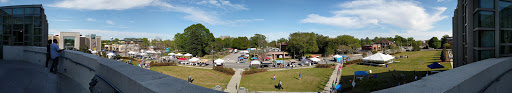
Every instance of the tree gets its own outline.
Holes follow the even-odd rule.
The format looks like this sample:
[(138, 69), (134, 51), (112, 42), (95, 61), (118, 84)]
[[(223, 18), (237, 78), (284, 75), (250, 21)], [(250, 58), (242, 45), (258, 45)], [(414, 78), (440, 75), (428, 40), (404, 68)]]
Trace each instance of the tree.
[(143, 43), (142, 41), (142, 47), (144, 47), (144, 48), (149, 46), (150, 44), (149, 40), (147, 39), (149, 38), (142, 38)]
[(415, 41), (413, 37), (409, 37), (408, 39), (407, 37), (408, 45), (413, 45), (414, 41)]
[(317, 45), (319, 50), (318, 53), (322, 53), (323, 56), (326, 56), (331, 54), (333, 53), (326, 50), (328, 50), (327, 47), (328, 49), (329, 37), (327, 36), (325, 36), (318, 34), (315, 35), (317, 39)]
[(319, 50), (318, 48), (316, 40), (315, 33), (301, 32), (296, 32), (289, 35), (289, 43), (288, 48), (289, 46), (288, 52), (291, 53), (292, 53), (292, 55), (296, 57), (299, 56), (303, 56), (307, 53), (319, 52), (317, 51)]
[(422, 49), (420, 47), (422, 43), (420, 42), (422, 41), (417, 41), (413, 42), (413, 50), (415, 51), (419, 51)]
[(275, 40), (274, 40), (268, 43), (269, 48), (270, 47), (278, 47), (276, 43), (278, 42)]
[(233, 38), (232, 43), (232, 47), (236, 49), (245, 49), (249, 48), (249, 41), (247, 37), (236, 37), (238, 38)]
[(428, 46), (432, 48), (438, 49), (441, 48), (441, 43), (437, 37), (432, 37), (428, 42)]
[(441, 39), (441, 44), (443, 45), (442, 48), (445, 48), (444, 44), (450, 43), (448, 41), (449, 35), (444, 35)]
[(277, 40), (277, 43), (287, 42), (289, 41), (285, 38), (281, 38)]
[(214, 39), (215, 39), (213, 35), (206, 27), (201, 24), (193, 24), (185, 29), (183, 33), (177, 33), (174, 38), (174, 42), (175, 41), (178, 48), (184, 50), (184, 51), (201, 57), (208, 53), (210, 53), (214, 48), (214, 44), (213, 46)]
[(119, 44), (119, 40), (120, 39), (116, 38), (112, 41), (114, 44)]
[(448, 43), (444, 43), (443, 46), (443, 48), (451, 48), (451, 45)]
[(264, 48), (265, 47), (267, 43), (266, 38), (264, 35), (259, 34), (255, 34), (254, 36), (250, 38), (251, 47), (262, 48)]
[(446, 52), (446, 48), (443, 48), (442, 52), (441, 53), (441, 57), (440, 58), (442, 62), (446, 62), (447, 60), (446, 56), (447, 58)]

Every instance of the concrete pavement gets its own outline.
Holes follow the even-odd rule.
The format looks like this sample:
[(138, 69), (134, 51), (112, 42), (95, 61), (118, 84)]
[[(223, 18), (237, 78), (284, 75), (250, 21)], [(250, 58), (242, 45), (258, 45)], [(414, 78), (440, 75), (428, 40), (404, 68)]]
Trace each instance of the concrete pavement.
[(238, 87), (240, 87), (239, 84), (240, 86), (241, 76), (242, 78), (241, 73), (245, 70), (241, 69), (235, 69), (235, 73), (232, 77), (228, 84), (226, 90), (225, 88), (224, 92), (233, 93), (237, 93)]
[[(339, 66), (342, 64), (337, 64), (335, 68), (335, 69), (330, 77), (330, 78), (325, 87), (323, 91), (324, 92), (330, 92), (331, 88), (333, 87), (332, 84), (334, 80), (337, 84), (337, 80), (339, 80), (340, 76), (338, 76), (338, 74), (337, 70), (338, 72)], [(341, 70), (340, 72), (339, 74), (341, 74)]]

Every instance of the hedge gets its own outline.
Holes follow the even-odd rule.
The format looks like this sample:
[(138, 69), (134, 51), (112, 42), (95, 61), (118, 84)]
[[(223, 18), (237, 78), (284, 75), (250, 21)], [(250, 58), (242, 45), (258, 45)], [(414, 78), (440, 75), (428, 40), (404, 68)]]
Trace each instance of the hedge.
[(364, 62), (360, 59), (356, 59), (358, 60), (353, 60), (345, 62), (346, 65), (355, 64)]
[(230, 75), (234, 75), (235, 74), (235, 70), (234, 70), (231, 68), (218, 66), (214, 66), (213, 69), (213, 70), (224, 73)]
[(249, 75), (257, 73), (264, 72), (268, 71), (268, 69), (250, 69), (245, 71), (244, 70), (243, 75)]
[(167, 63), (155, 63), (153, 62), (149, 65), (153, 67), (154, 66), (177, 66), (177, 64), (173, 62)]
[(331, 68), (332, 65), (328, 64), (318, 64), (314, 67), (317, 68)]

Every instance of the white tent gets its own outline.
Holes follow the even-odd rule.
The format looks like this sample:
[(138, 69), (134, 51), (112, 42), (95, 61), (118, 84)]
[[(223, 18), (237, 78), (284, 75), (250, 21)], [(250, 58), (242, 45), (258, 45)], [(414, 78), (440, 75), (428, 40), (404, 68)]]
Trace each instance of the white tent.
[(216, 65), (220, 65), (225, 62), (224, 61), (223, 59), (216, 59), (218, 60), (214, 60), (214, 62)]
[(110, 56), (114, 56), (116, 54), (112, 53), (109, 53), (106, 55)]
[(186, 54), (182, 55), (184, 56), (192, 56), (192, 54), (188, 53)]
[(143, 55), (143, 56), (148, 54), (146, 53), (141, 53), (138, 55)]
[(321, 59), (314, 57), (309, 59), (312, 61), (313, 61), (317, 62), (321, 60)]
[(191, 62), (196, 62), (200, 60), (199, 58), (194, 57), (188, 60)]
[(175, 53), (170, 53), (167, 55), (175, 55)]
[(338, 58), (343, 56), (337, 55), (332, 56), (335, 58)]
[(251, 65), (254, 64), (260, 65), (261, 63), (261, 62), (257, 60), (254, 60), (250, 62)]
[(174, 55), (176, 56), (183, 56), (183, 54), (179, 53), (177, 54)]
[(96, 51), (91, 51), (92, 54), (96, 54), (98, 52)]
[(393, 58), (393, 56), (380, 53), (378, 53), (374, 54), (374, 55), (363, 58), (361, 59), (364, 61), (374, 61), (383, 62), (391, 60), (395, 58), (394, 56)]

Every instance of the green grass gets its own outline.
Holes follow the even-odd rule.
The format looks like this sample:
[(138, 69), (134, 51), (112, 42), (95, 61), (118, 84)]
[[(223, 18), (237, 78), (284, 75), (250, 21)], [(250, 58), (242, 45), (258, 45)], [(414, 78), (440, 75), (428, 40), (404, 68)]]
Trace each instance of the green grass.
[[(284, 91), (307, 92), (317, 92), (322, 91), (330, 77), (333, 70), (334, 69), (322, 68), (308, 68), (304, 69), (283, 70), (279, 71), (271, 71), (259, 73), (254, 74), (246, 76), (243, 76), (241, 82), (240, 87), (244, 87), (248, 89), (250, 90), (248, 91)], [(274, 87), (279, 83), (279, 80), (281, 80), (283, 84), (283, 90), (279, 90)], [(298, 73), (301, 72), (302, 74), (302, 80), (298, 80)], [(276, 76), (276, 81), (271, 80), (275, 74)]]
[(220, 85), (221, 87), (225, 88), (226, 85), (230, 80), (232, 76), (228, 75), (209, 69), (191, 68), (187, 67), (173, 66), (163, 66), (159, 67), (151, 67), (151, 70), (158, 72), (178, 78), (185, 80), (187, 80), (190, 74), (194, 80), (192, 84), (193, 84), (208, 88), (212, 88), (216, 86), (216, 85)]
[[(406, 78), (405, 81), (407, 83), (414, 81), (414, 76), (418, 76), (419, 79), (424, 76), (430, 69), (426, 66), (435, 62), (440, 62), (440, 57), (441, 51), (417, 51), (415, 52), (403, 52), (398, 54), (392, 55), (398, 58), (399, 56), (407, 55), (410, 57), (408, 58), (394, 59), (401, 62), (390, 63), (388, 68), (382, 67), (362, 65), (354, 65), (347, 67), (343, 68), (340, 81), (342, 84), (344, 91), (351, 90), (349, 91), (364, 92), (369, 92), (396, 86), (399, 83), (403, 84), (404, 80), (402, 79), (393, 79), (392, 75), (398, 76), (404, 74)], [(357, 79), (356, 84), (355, 90), (350, 88), (352, 87), (348, 80), (353, 80), (353, 76), (355, 71), (368, 71), (372, 69), (372, 74), (377, 74), (378, 78), (370, 81), (366, 80), (362, 80), (362, 83)], [(447, 70), (451, 69), (450, 63), (440, 63), (446, 68), (438, 69), (433, 70)], [(414, 71), (416, 71), (416, 75), (414, 75)], [(357, 83), (361, 83), (359, 87)], [(366, 83), (373, 83), (371, 84), (364, 84)]]

